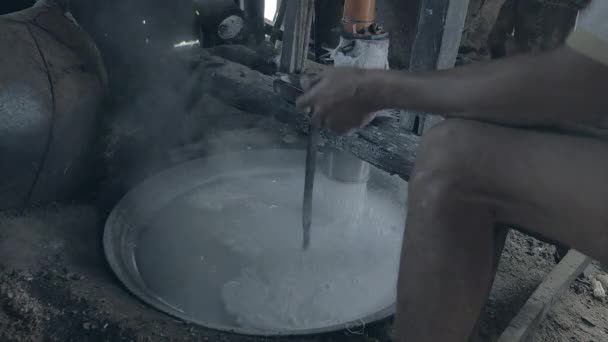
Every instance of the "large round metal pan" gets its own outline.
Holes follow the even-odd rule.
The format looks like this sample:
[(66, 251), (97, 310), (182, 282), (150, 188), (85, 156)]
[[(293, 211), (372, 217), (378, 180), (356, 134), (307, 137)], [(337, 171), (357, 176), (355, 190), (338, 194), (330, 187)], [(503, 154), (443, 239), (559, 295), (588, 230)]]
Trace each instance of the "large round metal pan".
[[(223, 313), (215, 318), (213, 312), (206, 316), (192, 313), (180, 306), (180, 302), (173, 301), (157, 290), (154, 281), (172, 281), (176, 292), (182, 292), (183, 280), (172, 279), (158, 267), (159, 276), (144, 275), (155, 271), (155, 265), (146, 265), (147, 271), (142, 271), (142, 261), (138, 255), (138, 248), (149, 248), (141, 244), (157, 244), (152, 248), (158, 248), (158, 255), (154, 255), (154, 260), (161, 260), (164, 265), (174, 263), (176, 267), (190, 267), (188, 263), (177, 260), (162, 260), (175, 257), (165, 250), (166, 237), (182, 234), (186, 244), (191, 244), (195, 238), (179, 233), (178, 223), (166, 227), (165, 237), (146, 237), (149, 225), (162, 221), (163, 210), (177, 199), (197, 191), (204, 193), (206, 188), (214, 184), (231, 182), (237, 180), (250, 179), (254, 183), (258, 177), (290, 175), (303, 182), (304, 152), (300, 150), (264, 150), (231, 154), (196, 160), (174, 167), (152, 177), (129, 192), (116, 206), (107, 220), (104, 235), (104, 249), (109, 264), (119, 279), (130, 292), (149, 305), (179, 319), (214, 329), (242, 334), (263, 336), (290, 335), (308, 335), (335, 331), (359, 326), (387, 318), (395, 312), (393, 293), (382, 294), (392, 301), (372, 312), (361, 312), (359, 317), (324, 326), (307, 327), (269, 328), (243, 325), (231, 319), (224, 319)], [(389, 197), (391, 201), (399, 202), (400, 211), (405, 207), (404, 192), (405, 182), (373, 168), (368, 185), (369, 193), (381, 188), (381, 196)], [(213, 241), (214, 237), (210, 235), (205, 239), (203, 249), (211, 246), (210, 257), (226, 261), (225, 266), (239, 264), (231, 261), (235, 254), (219, 247), (222, 243)], [(309, 251), (301, 252), (301, 232), (298, 224), (285, 229), (293, 229), (293, 248), (282, 246), (286, 253), (318, 253), (314, 247), (316, 232), (313, 221), (312, 239), (313, 245)], [(396, 243), (386, 248), (395, 265), (394, 274), (388, 274), (388, 282), (396, 281), (399, 249)], [(203, 277), (200, 286), (200, 296), (222, 297), (218, 292), (210, 291)], [(295, 204), (302, 199), (302, 185), (296, 182), (292, 196)], [(402, 237), (402, 227), (392, 229), (398, 231), (395, 236)], [(197, 234), (204, 234), (205, 222), (201, 222), (201, 229)], [(211, 306), (205, 310), (215, 310)], [(190, 272), (199, 272), (193, 268)]]

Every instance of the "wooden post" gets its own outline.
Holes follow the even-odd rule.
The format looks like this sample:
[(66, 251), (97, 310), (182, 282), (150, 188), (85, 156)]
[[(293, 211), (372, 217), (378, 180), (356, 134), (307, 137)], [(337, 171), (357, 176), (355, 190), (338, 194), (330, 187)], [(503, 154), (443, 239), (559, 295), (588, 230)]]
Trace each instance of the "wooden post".
[(464, 27), (468, 6), (468, 0), (464, 0), (460, 1), (450, 1), (445, 18), (442, 37), (441, 46), (437, 60), (436, 69), (446, 69), (453, 68), (456, 61)]
[(417, 27), (417, 33), (413, 45), (410, 61), (409, 69), (413, 71), (421, 71), (432, 70), (440, 68), (444, 69), (453, 67), (456, 60), (468, 7), (468, 0), (457, 1), (443, 0), (423, 0), (421, 4)]
[(298, 1), (287, 1), (287, 5), (284, 24), (283, 43), (279, 71), (285, 73), (297, 73), (301, 72), (308, 53), (308, 47), (310, 40), (310, 33), (314, 12), (314, 0), (300, 0)]
[[(468, 8), (468, 0), (457, 1), (443, 0), (422, 0), (419, 15), (417, 27), (417, 33), (414, 40), (409, 65), (409, 71), (423, 71), (452, 68), (455, 63), (457, 56)], [(440, 120), (436, 117), (429, 118), (412, 112), (406, 116), (415, 117), (418, 124), (414, 128), (416, 133), (420, 134)], [(404, 122), (408, 120), (404, 118)]]

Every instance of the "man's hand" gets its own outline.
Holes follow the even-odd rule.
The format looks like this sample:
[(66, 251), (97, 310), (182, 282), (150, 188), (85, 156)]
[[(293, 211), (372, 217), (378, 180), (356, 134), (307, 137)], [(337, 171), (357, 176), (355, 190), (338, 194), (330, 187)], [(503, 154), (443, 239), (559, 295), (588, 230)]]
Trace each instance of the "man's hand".
[(606, 112), (608, 101), (605, 91), (608, 84), (608, 66), (591, 59), (567, 46), (537, 55), (525, 55), (503, 59), (489, 63), (480, 63), (443, 71), (413, 73), (401, 71), (370, 70), (343, 68), (333, 68), (321, 75), (307, 92), (298, 99), (297, 104), (300, 109), (312, 109), (314, 124), (329, 128), (343, 135), (368, 124), (373, 118), (373, 113), (388, 108), (404, 109), (515, 126), (546, 127), (562, 127), (568, 124), (584, 125), (604, 128), (608, 127)]
[(366, 126), (374, 117), (373, 113), (381, 109), (379, 108), (377, 82), (380, 78), (378, 71), (349, 68), (334, 68), (327, 71), (303, 85), (307, 92), (297, 99), (297, 107), (302, 110), (311, 110), (313, 114), (313, 124), (330, 129), (339, 134), (348, 134), (355, 130)]

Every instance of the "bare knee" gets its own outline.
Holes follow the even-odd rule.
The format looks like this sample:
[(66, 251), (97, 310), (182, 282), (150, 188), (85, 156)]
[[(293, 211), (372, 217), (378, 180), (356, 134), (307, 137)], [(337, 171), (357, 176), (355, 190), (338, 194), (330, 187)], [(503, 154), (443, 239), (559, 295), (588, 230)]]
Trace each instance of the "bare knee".
[(448, 119), (429, 130), (423, 137), (422, 142), (419, 148), (414, 172), (410, 180), (410, 189), (415, 192), (419, 191), (431, 197), (441, 196), (457, 187), (461, 187), (465, 183), (474, 182), (476, 172), (479, 165), (480, 151), (483, 147), (479, 138), (482, 131), (482, 124), (472, 121), (456, 119)]

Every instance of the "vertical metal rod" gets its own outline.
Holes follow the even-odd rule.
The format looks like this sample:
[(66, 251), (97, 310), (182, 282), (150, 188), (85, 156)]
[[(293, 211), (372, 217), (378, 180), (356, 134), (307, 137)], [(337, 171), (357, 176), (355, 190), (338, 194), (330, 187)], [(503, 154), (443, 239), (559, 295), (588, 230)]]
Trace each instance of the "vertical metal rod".
[(310, 234), (312, 222), (312, 205), (313, 197), (314, 181), (316, 170), (316, 163), (319, 135), (319, 129), (314, 124), (310, 124), (306, 157), (305, 180), (303, 202), (302, 220), (303, 228), (303, 242), (302, 247), (305, 251), (310, 243)]

